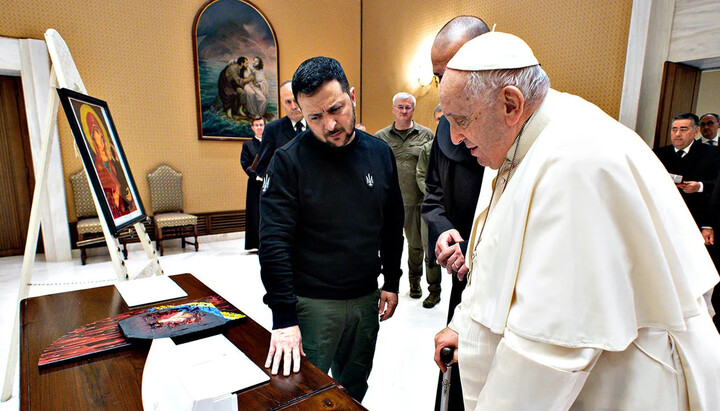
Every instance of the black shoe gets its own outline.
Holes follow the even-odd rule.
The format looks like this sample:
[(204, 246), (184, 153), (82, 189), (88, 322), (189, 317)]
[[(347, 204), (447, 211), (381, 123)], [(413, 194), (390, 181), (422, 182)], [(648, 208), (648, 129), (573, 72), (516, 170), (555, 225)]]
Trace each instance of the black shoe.
[(419, 284), (414, 284), (416, 285), (411, 284), (410, 287), (410, 292), (409, 294), (411, 298), (415, 299), (419, 299), (422, 295), (422, 290)]
[(436, 305), (438, 304), (441, 299), (439, 294), (433, 293), (431, 293), (423, 302), (423, 307), (426, 308), (432, 308)]

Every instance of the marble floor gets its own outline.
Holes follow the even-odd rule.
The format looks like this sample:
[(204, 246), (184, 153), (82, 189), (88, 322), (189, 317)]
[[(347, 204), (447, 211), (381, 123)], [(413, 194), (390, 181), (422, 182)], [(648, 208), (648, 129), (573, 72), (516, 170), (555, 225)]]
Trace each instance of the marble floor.
[[(433, 309), (422, 308), (422, 299), (416, 300), (409, 297), (409, 288), (406, 270), (401, 281), (399, 303), (394, 317), (381, 324), (373, 368), (369, 382), (369, 389), (362, 405), (371, 410), (433, 410), (438, 372), (433, 360), (433, 336), (444, 326), (449, 296), (449, 286), (443, 289), (441, 302)], [(271, 328), (271, 312), (262, 302), (264, 288), (260, 279), (257, 255), (245, 252), (242, 233), (200, 238), (200, 251), (196, 253), (189, 247), (184, 250), (179, 246), (179, 240), (165, 242), (165, 256), (159, 258), (166, 274), (191, 273), (266, 328)], [(109, 256), (101, 249), (97, 249), (82, 267), (78, 253), (71, 262), (47, 263), (40, 254), (35, 262), (30, 290), (30, 297), (84, 288), (112, 285), (115, 276)], [(0, 258), (0, 375), (4, 376), (11, 337), (23, 256)], [(130, 272), (138, 272), (147, 258), (139, 247), (131, 250), (127, 264)], [(18, 375), (16, 373), (12, 399), (0, 405), (0, 411), (18, 409)], [(423, 299), (427, 294), (427, 284), (423, 283)], [(445, 277), (444, 284), (449, 284), (449, 278)]]

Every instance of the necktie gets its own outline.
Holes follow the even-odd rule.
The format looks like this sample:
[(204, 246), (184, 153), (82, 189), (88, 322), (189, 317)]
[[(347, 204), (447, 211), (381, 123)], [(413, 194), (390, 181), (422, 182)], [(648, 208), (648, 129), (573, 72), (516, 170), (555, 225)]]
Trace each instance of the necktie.
[(295, 126), (296, 134), (296, 135), (302, 132), (303, 130), (303, 126), (302, 122), (297, 122)]
[(676, 155), (679, 157), (677, 158), (682, 158), (684, 156), (685, 152), (682, 150), (678, 150), (676, 153)]

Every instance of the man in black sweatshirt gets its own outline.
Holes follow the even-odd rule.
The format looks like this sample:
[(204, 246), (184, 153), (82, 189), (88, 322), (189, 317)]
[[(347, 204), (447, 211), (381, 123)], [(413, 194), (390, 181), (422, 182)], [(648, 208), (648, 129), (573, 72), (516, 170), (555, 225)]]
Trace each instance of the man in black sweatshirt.
[[(275, 376), (282, 361), (284, 375), (299, 371), (302, 355), (325, 372), (332, 368), (333, 376), (355, 400), (361, 401), (367, 390), (367, 380), (371, 370), (379, 323), (391, 317), (397, 305), (403, 237), (403, 205), (394, 158), (388, 144), (355, 128), (355, 96), (339, 63), (328, 57), (314, 57), (303, 62), (293, 76), (292, 88), (309, 128), (275, 153), (265, 178), (261, 198), (260, 258), (262, 279), (267, 292), (263, 300), (273, 311), (273, 329), (266, 365)], [(383, 290), (378, 290), (378, 277), (382, 273), (384, 277)]]

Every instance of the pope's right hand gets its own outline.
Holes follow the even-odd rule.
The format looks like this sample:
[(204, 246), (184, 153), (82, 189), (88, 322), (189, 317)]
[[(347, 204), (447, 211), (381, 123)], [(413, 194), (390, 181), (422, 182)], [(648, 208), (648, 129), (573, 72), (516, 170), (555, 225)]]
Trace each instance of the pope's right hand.
[(283, 375), (289, 377), (291, 366), (294, 373), (300, 372), (301, 359), (305, 354), (302, 348), (302, 340), (299, 326), (294, 326), (272, 330), (269, 350), (265, 365), (266, 369), (271, 367), (272, 376), (278, 374), (280, 362), (283, 362)]
[(456, 229), (451, 229), (440, 234), (436, 243), (435, 250), (435, 254), (437, 259), (437, 263), (447, 270), (449, 274), (456, 273), (458, 279), (462, 281), (469, 270), (465, 263), (465, 259), (459, 244), (465, 240)]
[(446, 364), (441, 360), (440, 355), (441, 350), (446, 347), (454, 348), (454, 357), (452, 363), (457, 363), (458, 353), (458, 333), (448, 327), (446, 327), (436, 335), (434, 339), (435, 343), (435, 354), (434, 359), (436, 363), (443, 372), (447, 371)]

